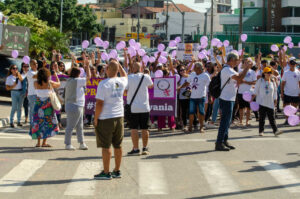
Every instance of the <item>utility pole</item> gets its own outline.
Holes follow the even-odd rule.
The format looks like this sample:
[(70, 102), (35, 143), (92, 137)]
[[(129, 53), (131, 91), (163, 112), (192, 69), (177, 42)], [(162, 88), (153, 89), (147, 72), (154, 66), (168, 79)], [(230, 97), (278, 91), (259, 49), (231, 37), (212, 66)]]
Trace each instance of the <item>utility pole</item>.
[(138, 17), (137, 30), (137, 40), (139, 43), (140, 37), (139, 38), (140, 31), (140, 9), (139, 0), (137, 0), (137, 13)]
[(204, 34), (206, 37), (207, 33), (207, 13), (208, 15), (207, 10), (204, 15), (205, 15), (204, 28)]
[(60, 32), (62, 32), (62, 28), (63, 16), (63, 0), (61, 0), (61, 5), (60, 16), (61, 14), (60, 19)]
[(101, 25), (104, 25), (103, 20), (103, 0), (99, 0), (101, 1), (101, 6), (100, 4), (101, 8)]
[(210, 40), (212, 40), (213, 36), (213, 25), (214, 11), (214, 0), (211, 0), (211, 27)]
[(185, 17), (185, 12), (182, 12), (182, 43), (185, 43), (184, 30), (185, 26), (184, 15)]
[(240, 0), (240, 8), (239, 23), (239, 49), (242, 49), (242, 46), (241, 35), (243, 31), (243, 0)]
[(167, 5), (166, 18), (166, 32), (167, 42), (169, 40), (168, 33), (168, 23), (169, 17), (168, 12), (169, 4), (169, 0), (167, 0)]

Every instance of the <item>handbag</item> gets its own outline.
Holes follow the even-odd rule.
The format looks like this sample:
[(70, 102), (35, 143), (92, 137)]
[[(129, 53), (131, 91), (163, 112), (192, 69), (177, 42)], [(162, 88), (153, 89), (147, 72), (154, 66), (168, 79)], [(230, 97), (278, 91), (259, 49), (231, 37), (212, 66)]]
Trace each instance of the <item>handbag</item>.
[(51, 104), (54, 110), (59, 111), (60, 111), (62, 107), (59, 99), (57, 96), (57, 95), (54, 90), (51, 84), (49, 83), (50, 88), (51, 90), (49, 98), (50, 97)]
[(134, 100), (141, 85), (144, 78), (144, 75), (143, 75), (135, 92), (131, 100), (130, 104), (126, 104), (124, 108), (125, 119), (126, 117), (127, 121), (131, 116), (131, 106)]
[(188, 98), (190, 98), (191, 95), (191, 91), (190, 90), (186, 90), (181, 94), (184, 96)]

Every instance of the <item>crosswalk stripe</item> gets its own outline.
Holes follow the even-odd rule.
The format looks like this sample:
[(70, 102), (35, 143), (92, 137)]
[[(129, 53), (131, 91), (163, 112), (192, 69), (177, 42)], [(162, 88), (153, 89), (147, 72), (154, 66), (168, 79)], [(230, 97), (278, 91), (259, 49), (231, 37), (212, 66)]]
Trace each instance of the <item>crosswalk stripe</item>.
[(94, 195), (95, 188), (96, 182), (93, 178), (93, 174), (94, 176), (100, 170), (100, 166), (99, 162), (81, 162), (78, 167), (75, 174), (74, 175), (64, 194), (64, 195), (81, 196), (89, 196)]
[(239, 192), (240, 190), (238, 185), (232, 179), (227, 171), (221, 163), (217, 161), (197, 161), (198, 164), (202, 170), (205, 177), (210, 187), (214, 194), (226, 193), (233, 192)]
[(139, 169), (139, 193), (142, 195), (153, 195), (168, 194), (168, 189), (164, 174), (163, 168), (160, 162), (140, 162), (138, 163)]
[(264, 168), (277, 182), (286, 188), (289, 192), (294, 193), (300, 193), (300, 181), (293, 172), (289, 170), (285, 167), (281, 165), (280, 164), (278, 161), (272, 160), (260, 160), (262, 161), (258, 161), (258, 164)]
[(8, 173), (2, 178), (0, 180), (0, 192), (16, 192), (33, 174), (46, 163), (46, 160), (34, 160), (26, 159), (24, 160), (23, 160)]

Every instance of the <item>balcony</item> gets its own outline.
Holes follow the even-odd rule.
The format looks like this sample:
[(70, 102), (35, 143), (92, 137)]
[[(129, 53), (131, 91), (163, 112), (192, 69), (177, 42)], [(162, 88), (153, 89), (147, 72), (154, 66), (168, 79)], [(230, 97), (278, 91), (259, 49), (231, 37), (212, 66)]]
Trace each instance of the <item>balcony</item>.
[(286, 18), (282, 18), (282, 25), (285, 26), (300, 26), (300, 17), (284, 17)]
[(283, 0), (281, 1), (282, 7), (282, 8), (287, 7), (300, 7), (300, 1), (298, 0)]
[[(220, 18), (220, 24), (223, 25), (235, 25), (239, 24), (239, 15), (220, 15), (219, 20)], [(248, 20), (249, 17), (243, 17), (243, 23), (247, 20)]]

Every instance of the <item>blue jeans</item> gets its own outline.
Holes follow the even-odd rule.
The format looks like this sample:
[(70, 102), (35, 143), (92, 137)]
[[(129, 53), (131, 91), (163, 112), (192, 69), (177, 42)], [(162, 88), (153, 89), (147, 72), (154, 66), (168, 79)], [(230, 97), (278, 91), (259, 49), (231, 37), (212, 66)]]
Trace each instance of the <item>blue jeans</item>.
[(213, 107), (212, 120), (214, 122), (216, 122), (218, 114), (219, 106), (219, 98), (216, 98), (214, 101)]
[(220, 109), (222, 114), (221, 115), (221, 120), (219, 130), (218, 129), (217, 143), (223, 143), (223, 142), (228, 140), (228, 132), (231, 122), (232, 115), (233, 109), (235, 102), (233, 101), (227, 101), (220, 99), (219, 98)]
[(34, 111), (35, 101), (36, 103), (36, 97), (38, 96), (34, 95), (30, 95), (28, 96), (29, 106), (30, 112), (29, 116), (30, 120), (30, 124), (32, 124)]
[(190, 102), (189, 113), (190, 115), (197, 114), (197, 105), (199, 110), (200, 115), (205, 115), (205, 97), (202, 98), (196, 99), (194, 99), (190, 98)]
[(13, 90), (11, 91), (12, 107), (10, 115), (10, 123), (13, 124), (14, 122), (14, 117), (16, 110), (17, 112), (17, 122), (20, 123), (21, 119), (21, 113), (23, 105), (23, 102), (25, 97), (22, 93), (22, 91), (17, 91)]

